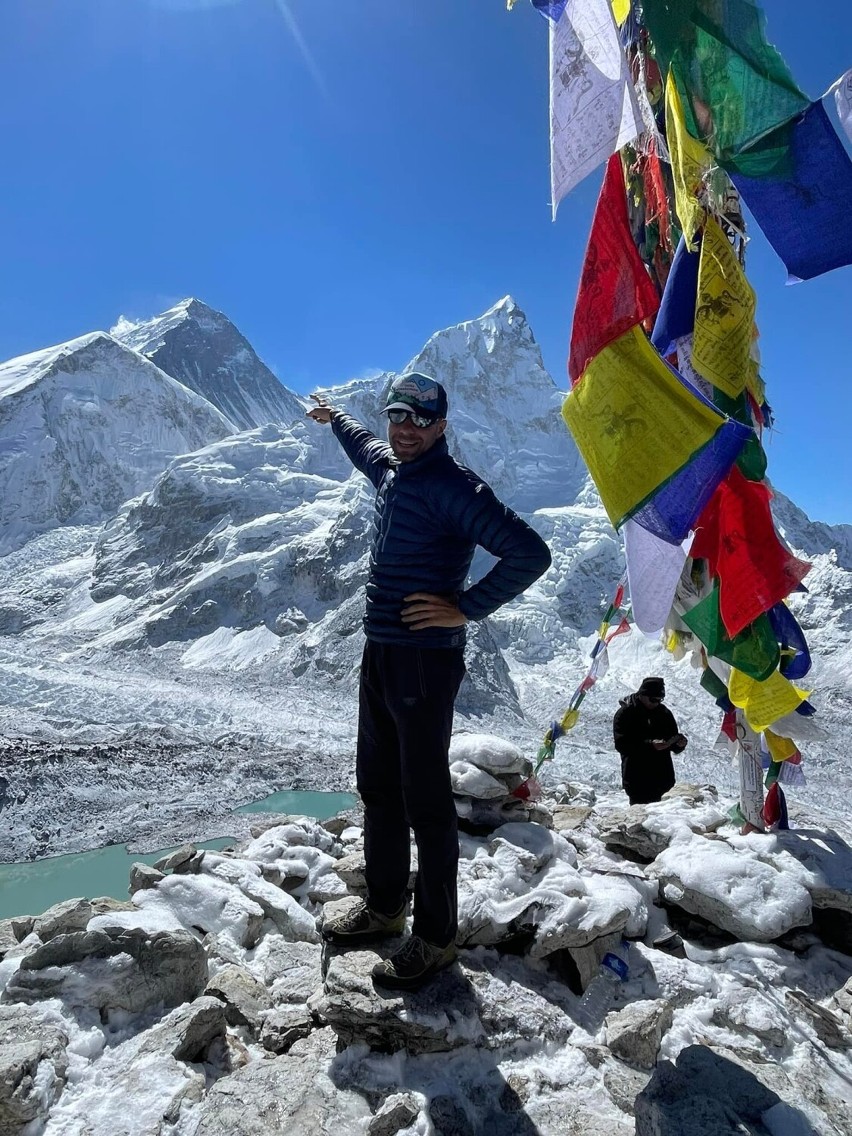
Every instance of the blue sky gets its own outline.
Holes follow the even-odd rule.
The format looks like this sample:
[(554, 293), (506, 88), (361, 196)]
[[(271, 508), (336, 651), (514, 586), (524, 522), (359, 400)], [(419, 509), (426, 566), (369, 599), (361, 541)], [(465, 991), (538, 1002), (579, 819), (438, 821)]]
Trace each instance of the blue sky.
[[(477, 315), (509, 291), (526, 311), (555, 380), (565, 386), (565, 359), (577, 279), (602, 171), (591, 176), (562, 204), (556, 225), (549, 220), (546, 23), (524, 2), (509, 14), (501, 0), (40, 0), (4, 0), (0, 68), (0, 137), (3, 141), (2, 280), (0, 287), (0, 357), (4, 358), (113, 324), (119, 314), (144, 318), (191, 294), (228, 313), (287, 385), (301, 392), (378, 368), (397, 369), (439, 328)], [(849, 325), (852, 312), (852, 267), (797, 287), (784, 287), (785, 271), (754, 225), (747, 270), (757, 292), (765, 377), (778, 428), (767, 442), (770, 478), (816, 518), (852, 522), (852, 447), (848, 439)], [(816, 98), (852, 63), (852, 5), (836, 0), (770, 0), (769, 29), (804, 90)]]

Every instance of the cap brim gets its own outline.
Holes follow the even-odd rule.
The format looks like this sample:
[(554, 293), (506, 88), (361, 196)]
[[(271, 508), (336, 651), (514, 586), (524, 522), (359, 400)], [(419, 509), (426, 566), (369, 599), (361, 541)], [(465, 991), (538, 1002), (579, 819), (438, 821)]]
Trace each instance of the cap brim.
[(427, 409), (415, 407), (409, 403), (395, 402), (384, 407), (381, 413), (386, 413), (392, 410), (401, 410), (411, 414), (417, 414), (431, 419), (435, 421), (439, 420), (439, 415)]

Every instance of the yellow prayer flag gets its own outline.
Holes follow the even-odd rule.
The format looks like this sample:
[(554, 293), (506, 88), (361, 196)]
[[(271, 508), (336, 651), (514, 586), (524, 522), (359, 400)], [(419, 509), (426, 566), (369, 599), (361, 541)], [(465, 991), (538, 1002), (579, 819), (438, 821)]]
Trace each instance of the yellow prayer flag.
[(579, 718), (579, 710), (575, 709), (570, 709), (565, 712), (561, 724), (562, 729), (566, 732), (573, 728), (576, 724)]
[(620, 27), (625, 21), (630, 13), (631, 0), (612, 0), (612, 4), (613, 12), (617, 23)]
[(799, 752), (797, 747), (791, 739), (779, 736), (767, 728), (764, 732), (766, 743), (773, 761), (777, 763), (787, 760), (795, 755)]
[(741, 394), (755, 366), (750, 353), (756, 303), (755, 293), (748, 282), (731, 245), (716, 221), (711, 218), (706, 221), (701, 249), (692, 356), (693, 368), (732, 399)]
[(746, 380), (746, 386), (759, 406), (763, 406), (766, 401), (766, 390), (764, 381), (761, 376), (758, 363), (752, 358)]
[(667, 141), (670, 153), (675, 192), (675, 208), (689, 251), (695, 251), (695, 237), (704, 222), (705, 212), (696, 195), (711, 164), (711, 155), (702, 143), (692, 137), (687, 130), (682, 104), (673, 73), (669, 71), (666, 86), (665, 106)]
[(693, 457), (726, 421), (722, 415), (691, 394), (664, 363), (639, 328), (633, 328), (602, 350), (587, 367), (583, 377), (563, 403), (563, 417), (591, 473), (613, 525), (617, 527)]
[(808, 697), (808, 693), (795, 687), (776, 670), (768, 679), (760, 683), (732, 667), (728, 689), (731, 702), (743, 710), (749, 725), (757, 733), (762, 732), (779, 719), (792, 712)]

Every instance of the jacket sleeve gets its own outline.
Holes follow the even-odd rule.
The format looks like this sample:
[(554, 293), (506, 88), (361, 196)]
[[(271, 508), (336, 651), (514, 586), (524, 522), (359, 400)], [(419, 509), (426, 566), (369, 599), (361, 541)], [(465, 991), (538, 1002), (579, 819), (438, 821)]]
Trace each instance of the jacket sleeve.
[(497, 558), (497, 562), (483, 578), (459, 595), (458, 607), (469, 620), (481, 620), (524, 591), (547, 570), (552, 561), (548, 547), (539, 535), (514, 512), (498, 500), (489, 486), (482, 482), (468, 482), (460, 492), (449, 495), (448, 509), (452, 526), (460, 535), (485, 549)]
[(336, 410), (331, 417), (331, 428), (351, 462), (362, 473), (367, 476), (377, 489), (391, 464), (392, 451), (389, 446), (344, 412)]
[[(671, 737), (679, 733), (677, 722), (668, 707), (664, 707), (667, 717), (668, 727), (666, 733), (666, 737)], [(680, 745), (676, 743), (670, 747), (671, 752), (675, 754), (679, 754), (686, 748), (685, 745)]]
[(656, 752), (653, 748), (650, 741), (643, 736), (643, 729), (640, 725), (634, 707), (629, 704), (618, 709), (613, 720), (613, 737), (615, 749), (623, 756), (636, 756), (649, 755)]
[(627, 707), (620, 707), (613, 718), (613, 732), (614, 746), (618, 753), (625, 756), (635, 753), (640, 746), (634, 733), (630, 728), (630, 715)]

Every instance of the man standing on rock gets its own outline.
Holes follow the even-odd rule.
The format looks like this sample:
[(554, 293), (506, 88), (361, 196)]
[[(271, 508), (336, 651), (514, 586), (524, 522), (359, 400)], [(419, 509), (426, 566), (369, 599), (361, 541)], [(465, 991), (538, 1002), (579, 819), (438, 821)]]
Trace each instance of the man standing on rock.
[[(484, 618), (529, 587), (550, 565), (550, 552), (535, 531), (496, 498), (489, 486), (450, 456), (446, 442), (447, 396), (441, 383), (414, 371), (393, 381), (386, 400), (387, 444), (321, 397), (307, 414), (318, 423), (328, 423), (354, 466), (369, 478), (377, 490), (364, 623), (366, 641), (361, 668), (356, 769), (358, 790), (364, 805), (367, 898), (341, 916), (324, 921), (323, 938), (339, 946), (356, 945), (404, 931), (412, 829), (419, 854), (414, 899), (413, 934), (393, 956), (374, 967), (373, 979), (389, 988), (414, 989), (456, 958), (458, 837), (448, 761), (455, 698), (464, 674), (465, 624)], [(498, 561), (478, 584), (464, 586), (477, 544), (493, 554)]]
[(687, 738), (679, 732), (674, 716), (663, 703), (665, 696), (665, 681), (659, 677), (646, 677), (636, 692), (622, 700), (613, 720), (614, 746), (621, 756), (622, 785), (629, 798), (630, 805), (659, 801), (665, 793), (674, 786), (676, 780), (671, 754), (683, 752), (687, 744)]

